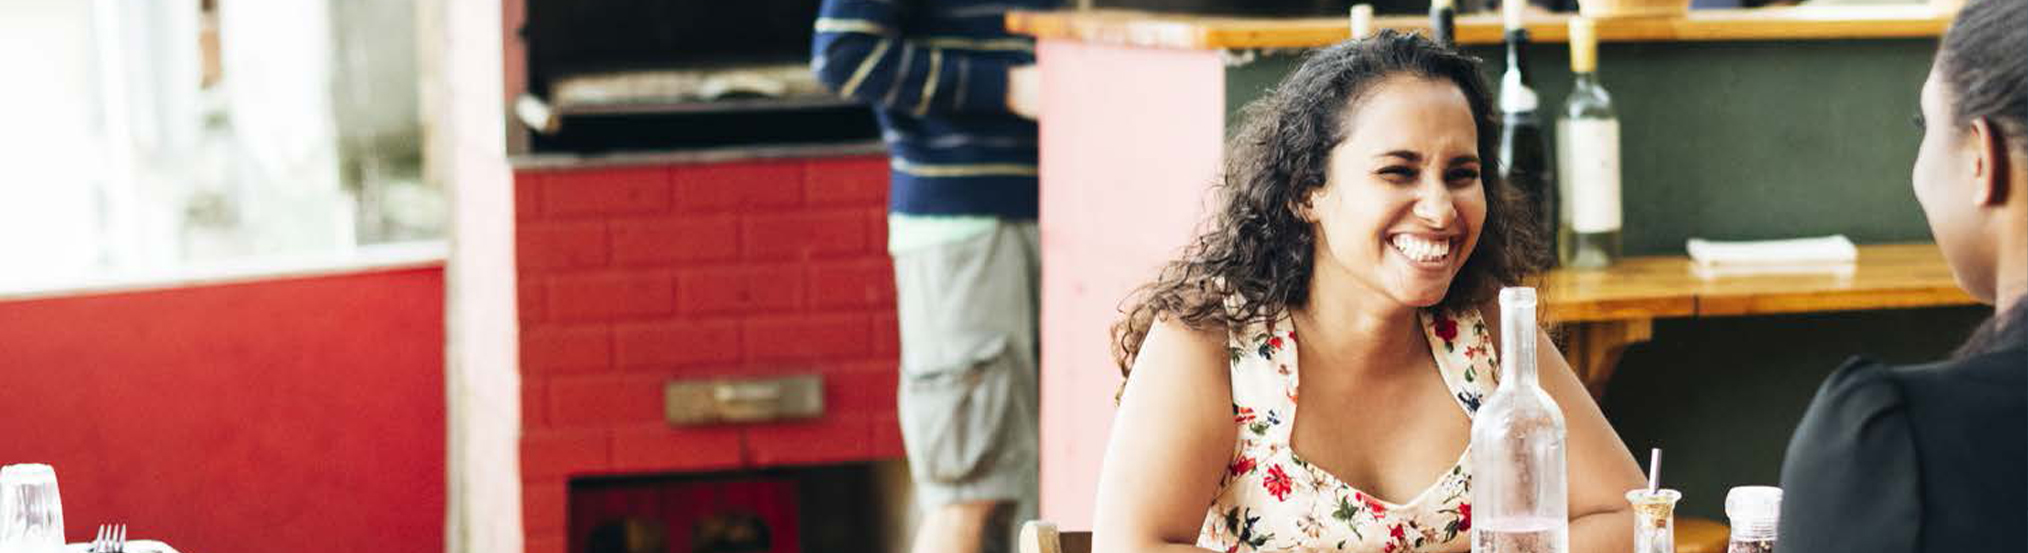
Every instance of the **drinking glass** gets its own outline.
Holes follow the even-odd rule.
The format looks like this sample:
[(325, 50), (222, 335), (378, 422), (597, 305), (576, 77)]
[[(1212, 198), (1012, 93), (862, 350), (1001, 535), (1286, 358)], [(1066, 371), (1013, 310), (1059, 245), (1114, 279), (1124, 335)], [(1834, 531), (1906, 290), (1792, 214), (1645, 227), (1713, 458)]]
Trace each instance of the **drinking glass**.
[(11, 553), (61, 553), (64, 546), (64, 529), (61, 504), (53, 468), (44, 464), (16, 464), (0, 468), (0, 551)]
[(1635, 553), (1675, 553), (1673, 509), (1681, 497), (1680, 492), (1670, 489), (1661, 489), (1653, 491), (1646, 489), (1636, 489), (1626, 493), (1626, 498), (1633, 505), (1635, 529)]

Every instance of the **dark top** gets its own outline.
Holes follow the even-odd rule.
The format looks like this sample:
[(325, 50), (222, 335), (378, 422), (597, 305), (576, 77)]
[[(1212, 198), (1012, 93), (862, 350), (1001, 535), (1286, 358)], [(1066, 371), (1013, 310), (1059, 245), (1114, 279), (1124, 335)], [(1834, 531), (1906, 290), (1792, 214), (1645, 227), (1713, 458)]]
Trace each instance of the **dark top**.
[(884, 130), (883, 137), (891, 152), (890, 212), (923, 215), (986, 215), (1014, 219), (1034, 219), (1037, 209), (1037, 126), (1007, 110), (1008, 69), (1035, 62), (1032, 39), (1008, 34), (1003, 23), (1008, 10), (1054, 8), (1060, 0), (823, 0), (813, 42), (812, 66), (820, 80), (842, 95), (870, 104)]
[(1777, 549), (1788, 553), (1947, 552), (2028, 552), (2028, 430), (2028, 345), (2014, 339), (1982, 353), (1926, 365), (1896, 368), (1861, 358), (1849, 361), (1823, 384), (1791, 441), (1780, 477), (1784, 493)]

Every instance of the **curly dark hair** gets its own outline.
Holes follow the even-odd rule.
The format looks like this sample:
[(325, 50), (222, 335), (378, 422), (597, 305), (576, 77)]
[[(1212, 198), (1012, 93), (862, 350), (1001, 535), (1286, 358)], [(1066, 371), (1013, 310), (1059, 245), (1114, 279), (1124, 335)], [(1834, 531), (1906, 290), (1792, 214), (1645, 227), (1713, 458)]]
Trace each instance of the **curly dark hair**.
[[(1216, 210), (1178, 259), (1168, 263), (1153, 282), (1142, 286), (1128, 298), (1123, 318), (1112, 326), (1114, 356), (1124, 376), (1129, 370), (1156, 319), (1174, 319), (1193, 329), (1217, 327), (1235, 328), (1248, 322), (1275, 320), (1308, 300), (1316, 229), (1298, 216), (1298, 207), (1325, 181), (1328, 154), (1349, 132), (1345, 114), (1384, 78), (1402, 75), (1449, 81), (1464, 93), (1477, 126), (1477, 146), (1483, 167), (1497, 167), (1499, 120), (1479, 71), (1479, 61), (1417, 35), (1386, 31), (1369, 38), (1344, 42), (1315, 52), (1273, 90), (1244, 108), (1242, 126), (1229, 140), (1223, 172), (1216, 186)], [(1451, 311), (1481, 303), (1535, 269), (1530, 260), (1541, 259), (1545, 239), (1532, 223), (1534, 210), (1521, 192), (1502, 182), (1491, 169), (1480, 172), (1488, 204), (1480, 241), (1436, 308)]]

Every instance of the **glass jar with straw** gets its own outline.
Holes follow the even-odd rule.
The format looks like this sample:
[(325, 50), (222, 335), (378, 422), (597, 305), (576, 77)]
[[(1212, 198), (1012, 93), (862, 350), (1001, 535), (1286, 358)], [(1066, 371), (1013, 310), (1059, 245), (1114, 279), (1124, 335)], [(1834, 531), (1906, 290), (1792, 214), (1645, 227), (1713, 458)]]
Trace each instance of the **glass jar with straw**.
[(1627, 492), (1626, 497), (1632, 506), (1634, 514), (1634, 534), (1635, 542), (1634, 553), (1674, 553), (1674, 523), (1673, 510), (1681, 495), (1677, 490), (1659, 488), (1661, 450), (1655, 447), (1651, 452), (1648, 485), (1645, 489), (1637, 489)]

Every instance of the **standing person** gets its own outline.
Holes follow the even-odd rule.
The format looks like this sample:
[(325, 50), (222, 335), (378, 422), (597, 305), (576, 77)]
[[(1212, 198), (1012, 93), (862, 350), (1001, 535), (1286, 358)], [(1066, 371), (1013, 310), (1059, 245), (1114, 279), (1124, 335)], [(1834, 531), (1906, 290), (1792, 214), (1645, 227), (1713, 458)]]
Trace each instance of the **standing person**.
[(1950, 359), (1918, 366), (1891, 366), (1862, 358), (1850, 361), (1823, 384), (1790, 442), (1781, 477), (1784, 493), (1777, 549), (1797, 553), (2028, 551), (2022, 518), (2028, 515), (2028, 443), (2028, 309), (2023, 296), (2028, 293), (2028, 7), (2023, 0), (1974, 0), (1961, 9), (1942, 42), (1920, 96), (1918, 122), (1923, 134), (1912, 173), (1914, 195), (1959, 285), (1980, 302), (1997, 306), (1996, 312)]
[(1039, 251), (1037, 226), (1036, 79), (1032, 40), (1007, 34), (1003, 21), (1008, 9), (1050, 9), (1054, 0), (824, 0), (815, 28), (812, 67), (821, 80), (840, 94), (873, 106), (892, 160), (888, 248), (894, 259), (901, 347), (899, 418), (919, 504), (927, 509), (912, 546), (916, 553), (963, 553), (1007, 550), (1021, 522), (1035, 517), (1038, 482), (1038, 353)]

